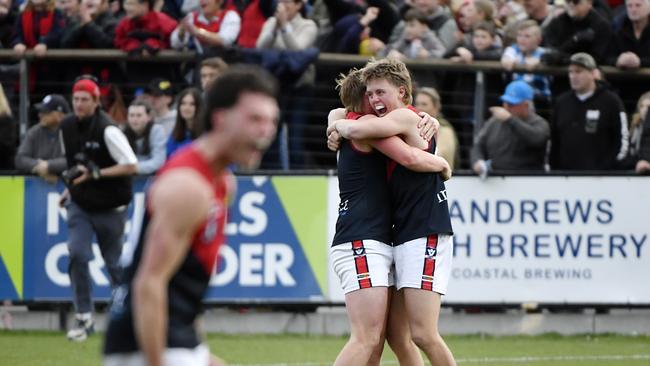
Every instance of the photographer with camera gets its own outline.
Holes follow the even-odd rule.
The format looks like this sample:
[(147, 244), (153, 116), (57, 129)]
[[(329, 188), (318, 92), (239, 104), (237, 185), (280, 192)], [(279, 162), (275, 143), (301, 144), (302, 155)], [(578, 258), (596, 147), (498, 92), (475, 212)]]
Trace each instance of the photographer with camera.
[(137, 159), (124, 134), (100, 108), (100, 92), (97, 83), (88, 77), (76, 80), (73, 89), (73, 114), (67, 116), (61, 123), (65, 153), (68, 169), (62, 175), (67, 187), (61, 198), (61, 204), (67, 207), (68, 229), (69, 233), (68, 248), (70, 254), (69, 273), (71, 281), (76, 317), (75, 326), (67, 334), (68, 340), (83, 341), (94, 329), (92, 317), (91, 280), (89, 272), (89, 261), (94, 257), (92, 247), (93, 234), (95, 234), (113, 286), (119, 283), (121, 272), (118, 262), (122, 250), (124, 226), (126, 219), (126, 209), (132, 197), (131, 177), (136, 171)]

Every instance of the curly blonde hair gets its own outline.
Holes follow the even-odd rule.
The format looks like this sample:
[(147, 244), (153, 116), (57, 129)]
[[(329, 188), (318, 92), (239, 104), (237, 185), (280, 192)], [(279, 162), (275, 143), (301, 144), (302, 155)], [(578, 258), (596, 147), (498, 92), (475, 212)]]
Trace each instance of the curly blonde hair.
[(411, 105), (413, 98), (413, 91), (411, 75), (404, 62), (393, 58), (387, 58), (379, 60), (370, 60), (363, 70), (362, 79), (363, 84), (366, 85), (370, 80), (384, 79), (396, 87), (404, 87), (405, 93), (402, 99), (403, 103), (407, 105)]

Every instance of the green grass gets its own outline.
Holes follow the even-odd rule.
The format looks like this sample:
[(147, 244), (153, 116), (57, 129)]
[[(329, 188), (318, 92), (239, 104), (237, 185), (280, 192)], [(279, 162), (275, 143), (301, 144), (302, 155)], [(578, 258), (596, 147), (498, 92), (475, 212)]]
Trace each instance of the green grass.
[[(460, 365), (510, 366), (514, 365), (555, 366), (645, 366), (650, 365), (650, 336), (631, 336), (609, 335), (587, 336), (563, 336), (551, 334), (540, 336), (514, 336), (510, 337), (474, 336), (448, 336), (446, 339)], [(207, 339), (211, 350), (231, 364), (242, 365), (259, 364), (330, 365), (345, 342), (346, 337), (332, 337), (289, 335), (234, 335), (210, 334)], [(73, 343), (66, 340), (63, 333), (49, 332), (16, 332), (0, 331), (0, 361), (1, 365), (21, 366), (96, 365), (100, 364), (101, 336), (94, 335), (85, 343)], [(386, 347), (383, 360), (386, 365), (396, 365), (394, 354)], [(602, 358), (617, 355), (618, 359)], [(642, 354), (642, 359), (633, 357)]]

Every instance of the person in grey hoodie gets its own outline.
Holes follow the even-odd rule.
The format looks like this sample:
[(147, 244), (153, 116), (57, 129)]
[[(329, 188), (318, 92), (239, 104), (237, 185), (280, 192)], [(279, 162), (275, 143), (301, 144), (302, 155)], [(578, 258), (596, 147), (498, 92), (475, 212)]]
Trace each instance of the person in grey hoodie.
[(492, 116), (483, 126), (477, 135), (471, 151), (471, 159), (472, 169), (479, 175), (483, 177), (492, 169), (497, 170), (544, 170), (546, 146), (550, 136), (550, 128), (548, 122), (534, 112), (533, 98), (534, 94), (532, 87), (523, 81), (512, 81), (506, 88), (505, 92), (501, 97), (504, 107), (491, 107)]
[(20, 145), (15, 160), (16, 169), (21, 173), (26, 174), (36, 174), (43, 178), (49, 182), (55, 182), (58, 176), (67, 166), (66, 160), (63, 152), (60, 131), (60, 123), (64, 116), (70, 112), (70, 107), (66, 99), (62, 95), (55, 94), (51, 95), (47, 95), (36, 107), (39, 117), (39, 123), (30, 128)]

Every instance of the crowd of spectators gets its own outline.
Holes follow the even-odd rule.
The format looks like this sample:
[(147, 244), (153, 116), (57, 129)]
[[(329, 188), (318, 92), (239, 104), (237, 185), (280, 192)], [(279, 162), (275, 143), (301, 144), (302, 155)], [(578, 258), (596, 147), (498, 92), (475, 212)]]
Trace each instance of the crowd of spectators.
[[(126, 66), (104, 61), (67, 63), (37, 62), (30, 67), (28, 88), (32, 96), (36, 90), (58, 101), (59, 97), (46, 80), (73, 80), (73, 75), (92, 74), (98, 79), (105, 111), (128, 132), (133, 149), (160, 162), (160, 150), (168, 155), (197, 135), (191, 128), (201, 106), (201, 90), (228, 64), (213, 55), (237, 49), (240, 59), (253, 59), (266, 65), (284, 60), (282, 53), (290, 53), (291, 67), (278, 68), (295, 74), (283, 79), (283, 120), (288, 126), (292, 166), (305, 166), (304, 115), (316, 76), (311, 50), (406, 59), (444, 59), (468, 65), (476, 60), (500, 60), (505, 82), (515, 81), (518, 103), (510, 103), (514, 88), (502, 94), (503, 105), (491, 106), (489, 122), (477, 126), (469, 167), (478, 172), (501, 169), (635, 169), (640, 172), (650, 170), (647, 139), (647, 106), (650, 102), (642, 82), (620, 91), (620, 99), (598, 72), (600, 64), (627, 70), (650, 66), (650, 0), (564, 0), (359, 0), (25, 0), (1, 0), (0, 5), (0, 42), (19, 56), (29, 49), (42, 56), (52, 48), (93, 49), (117, 48), (140, 58), (154, 57), (162, 49), (192, 50), (206, 59), (198, 67), (145, 63)], [(44, 176), (50, 173), (37, 153), (29, 164), (13, 165), (18, 139), (15, 129), (2, 135), (0, 163), (5, 170), (14, 168)], [(449, 162), (458, 166), (458, 140), (451, 123), (444, 122), (441, 146)], [(552, 77), (534, 72), (541, 65), (567, 66), (570, 88), (554, 90)], [(443, 103), (435, 89), (422, 88), (415, 102), (423, 109), (430, 105), (433, 114), (441, 116)], [(39, 109), (39, 130), (27, 133), (29, 138), (50, 139), (56, 126), (46, 109)], [(522, 142), (534, 140), (534, 164), (502, 163), (522, 159)], [(11, 108), (0, 105), (0, 129), (12, 124)], [(544, 121), (545, 133), (533, 136), (525, 132), (538, 117)], [(551, 115), (541, 118), (535, 111), (538, 106), (553, 106)], [(637, 112), (626, 110), (621, 100), (638, 100)], [(576, 163), (576, 149), (588, 157)], [(533, 90), (530, 100), (525, 84)], [(277, 145), (269, 154), (279, 155)], [(145, 126), (133, 121), (147, 119)], [(503, 160), (503, 154), (518, 154)], [(494, 145), (495, 139), (508, 141)], [(120, 91), (117, 85), (129, 85)], [(257, 51), (255, 58), (248, 51)]]

